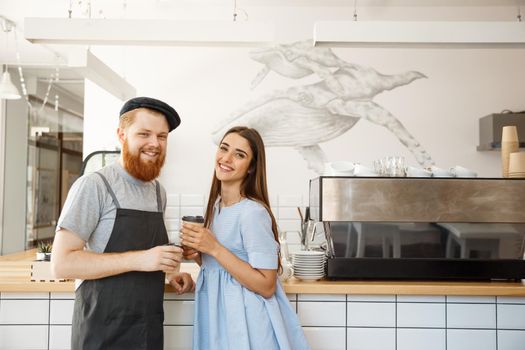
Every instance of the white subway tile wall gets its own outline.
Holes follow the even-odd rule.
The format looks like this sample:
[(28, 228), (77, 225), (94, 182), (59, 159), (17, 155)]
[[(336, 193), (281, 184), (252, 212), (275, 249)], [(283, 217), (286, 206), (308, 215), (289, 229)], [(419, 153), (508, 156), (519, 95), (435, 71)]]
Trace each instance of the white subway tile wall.
[[(73, 292), (51, 292), (50, 295), (51, 299), (75, 299), (75, 293)], [(47, 293), (46, 294), (47, 296)], [(46, 298), (47, 300), (47, 297)]]
[(49, 293), (45, 292), (36, 292), (22, 293), (6, 292), (2, 292), (1, 294), (1, 298), (4, 299), (49, 299)]
[(347, 301), (352, 302), (395, 302), (396, 300), (396, 296), (394, 295), (359, 295), (355, 294), (357, 295), (348, 295), (347, 297)]
[(28, 325), (24, 326), (20, 325), (2, 325), (0, 328), (0, 349), (5, 350), (37, 350), (48, 349), (48, 325)]
[(176, 206), (176, 207), (180, 206), (180, 196), (177, 194), (167, 194), (167, 206)]
[(298, 294), (298, 300), (301, 301), (346, 301), (346, 295), (344, 294)]
[(471, 328), (476, 329), (492, 329), (496, 328), (496, 304), (463, 304), (455, 303), (453, 304), (447, 303), (447, 328), (460, 328), (467, 329)]
[(471, 349), (476, 350), (492, 350), (496, 349), (496, 330), (476, 330), (454, 329), (447, 329), (447, 350), (467, 350)]
[(297, 312), (300, 322), (304, 326), (346, 327), (346, 319), (345, 302), (320, 301), (318, 302), (303, 302), (299, 301)]
[(181, 194), (180, 197), (180, 205), (182, 206), (203, 207), (205, 206), (205, 196), (201, 194)]
[(400, 295), (398, 296), (397, 297), (397, 301), (400, 302), (412, 302), (416, 303), (418, 302), (437, 303), (444, 303), (446, 299), (445, 300), (445, 296), (433, 295)]
[(445, 314), (445, 303), (425, 303), (421, 302), (413, 303), (401, 303), (397, 302), (397, 327), (412, 327), (435, 328), (445, 328), (446, 317)]
[(494, 304), (496, 301), (496, 297), (494, 296), (447, 296), (447, 302), (450, 303), (473, 303), (477, 304), (482, 303)]
[(0, 325), (21, 324), (30, 324), (34, 325), (41, 324), (47, 324), (49, 320), (49, 300), (43, 300), (39, 299), (31, 300), (26, 299), (22, 300), (10, 299), (2, 299), (0, 305)]
[(176, 326), (164, 325), (164, 350), (187, 350), (192, 349), (192, 336), (193, 326)]
[(180, 214), (180, 207), (176, 206), (167, 206), (166, 208), (165, 215), (164, 213), (165, 220), (179, 220)]
[(71, 347), (71, 325), (51, 325), (49, 329), (49, 350), (69, 350)]
[(523, 350), (525, 347), (525, 330), (514, 331), (510, 330), (497, 330), (497, 350)]
[(304, 332), (311, 349), (320, 350), (346, 350), (346, 327), (304, 327)]
[(397, 346), (396, 350), (446, 350), (446, 329), (401, 329), (397, 328)]
[(71, 318), (73, 313), (74, 305), (74, 300), (57, 300), (51, 299), (50, 304), (50, 316), (49, 323), (55, 325), (66, 325), (71, 324)]
[(500, 304), (509, 304), (507, 303), (514, 304), (525, 304), (525, 298), (519, 297), (512, 297), (502, 296), (498, 296), (497, 299), (497, 303)]
[(180, 326), (192, 326), (194, 317), (194, 301), (176, 300), (166, 300), (164, 303), (165, 319), (164, 323), (166, 324)]
[(396, 330), (393, 328), (356, 328), (347, 328), (347, 350), (396, 350)]
[[(472, 297), (363, 295), (287, 294), (289, 299), (301, 322), (312, 349), (383, 350), (441, 349), (446, 350), (523, 350), (525, 342), (525, 297)], [(69, 349), (74, 293), (0, 293), (0, 350), (35, 349)], [(194, 294), (180, 295), (165, 293), (165, 349), (191, 349), (194, 299)]]
[(204, 208), (201, 206), (181, 206), (180, 209), (180, 217), (187, 216), (196, 216), (201, 215), (201, 217), (204, 213)]
[(364, 326), (369, 327), (396, 327), (396, 307), (395, 303), (382, 303), (360, 302), (347, 302), (347, 326), (358, 327)]
[[(503, 329), (525, 329), (525, 305), (503, 304), (505, 305), (497, 305), (497, 316), (498, 328)], [(525, 349), (525, 343), (524, 346)]]

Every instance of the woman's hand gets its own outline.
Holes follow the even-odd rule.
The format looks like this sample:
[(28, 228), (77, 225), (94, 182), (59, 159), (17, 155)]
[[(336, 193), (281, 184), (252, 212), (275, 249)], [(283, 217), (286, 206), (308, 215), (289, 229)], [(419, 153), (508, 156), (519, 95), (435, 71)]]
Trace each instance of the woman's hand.
[[(207, 228), (197, 225), (190, 224), (184, 223), (181, 230), (181, 244), (186, 247), (193, 249), (198, 252), (204, 253), (209, 255), (214, 256), (220, 248), (221, 244), (217, 241), (213, 233)], [(189, 249), (188, 252), (192, 252)]]
[(202, 263), (201, 253), (196, 250), (195, 249), (184, 246), (183, 247), (183, 255), (184, 259), (189, 260), (193, 260), (199, 265), (203, 264)]

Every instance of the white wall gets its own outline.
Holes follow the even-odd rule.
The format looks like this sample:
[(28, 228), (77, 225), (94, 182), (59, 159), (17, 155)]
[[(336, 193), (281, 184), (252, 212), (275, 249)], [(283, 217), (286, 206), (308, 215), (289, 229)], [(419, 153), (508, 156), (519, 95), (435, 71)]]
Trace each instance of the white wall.
[[(498, 152), (477, 152), (478, 138), (478, 118), (504, 109), (525, 110), (525, 49), (506, 50), (356, 49), (334, 48), (333, 52), (345, 61), (371, 67), (383, 74), (396, 74), (411, 70), (417, 70), (429, 77), (378, 95), (373, 100), (394, 114), (431, 155), (438, 166), (449, 167), (458, 164), (474, 169), (483, 177), (500, 177), (500, 160)], [(148, 47), (122, 48), (94, 47), (94, 51), (116, 70), (124, 74), (137, 89), (139, 95), (147, 95), (165, 100), (173, 105), (181, 115), (183, 125), (170, 135), (167, 162), (161, 178), (169, 193), (207, 193), (211, 177), (214, 147), (210, 134), (214, 126), (247, 103), (275, 90), (314, 82), (320, 79), (313, 76), (294, 81), (271, 72), (255, 90), (250, 90), (250, 83), (263, 66), (249, 57), (250, 48), (162, 48)], [(344, 134), (321, 145), (331, 161), (345, 159), (371, 165), (373, 160), (390, 155), (404, 155), (410, 164), (417, 165), (416, 161), (391, 133), (382, 127), (360, 120), (354, 127)], [(276, 21), (281, 44), (312, 38), (313, 22), (317, 19), (350, 18), (354, 9), (334, 7), (275, 7), (277, 8), (249, 8), (250, 19), (271, 18)], [(116, 144), (115, 132), (118, 110), (122, 103), (104, 95), (96, 87), (87, 83), (85, 107), (85, 153), (99, 149), (112, 149)], [(509, 20), (515, 16), (515, 8), (372, 8), (360, 9), (360, 19), (474, 19)], [(317, 175), (306, 168), (305, 162), (295, 150), (287, 148), (268, 148), (268, 168), (271, 194), (289, 194), (306, 195), (308, 191), (308, 180)]]

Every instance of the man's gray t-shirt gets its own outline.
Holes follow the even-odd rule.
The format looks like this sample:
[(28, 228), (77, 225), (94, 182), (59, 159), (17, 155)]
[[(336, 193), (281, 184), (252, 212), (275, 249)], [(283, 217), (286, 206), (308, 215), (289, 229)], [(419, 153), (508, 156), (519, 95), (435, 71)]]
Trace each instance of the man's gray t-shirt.
[[(69, 192), (57, 225), (57, 231), (62, 228), (72, 231), (87, 242), (87, 249), (100, 253), (104, 252), (112, 232), (116, 216), (116, 206), (102, 178), (94, 172), (83, 176), (76, 180)], [(158, 208), (155, 181), (145, 182), (138, 180), (127, 173), (118, 161), (97, 171), (106, 178), (118, 201), (121, 208), (157, 212)], [(163, 212), (166, 206), (166, 195), (165, 190), (161, 185), (161, 192)]]

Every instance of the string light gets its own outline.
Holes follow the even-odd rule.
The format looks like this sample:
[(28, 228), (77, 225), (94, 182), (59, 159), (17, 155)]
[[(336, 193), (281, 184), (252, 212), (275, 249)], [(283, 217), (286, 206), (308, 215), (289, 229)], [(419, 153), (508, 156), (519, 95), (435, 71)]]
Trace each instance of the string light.
[(16, 30), (14, 30), (16, 58), (20, 83), (22, 89), (22, 93), (27, 103), (30, 105), (28, 96), (27, 89), (24, 77), (19, 50), (18, 45), (18, 39), (17, 35)]
[(39, 112), (42, 112), (46, 105), (49, 98), (50, 91), (54, 80), (55, 73), (52, 73), (49, 79), (49, 82), (47, 88), (46, 93), (41, 106), (39, 110)]

